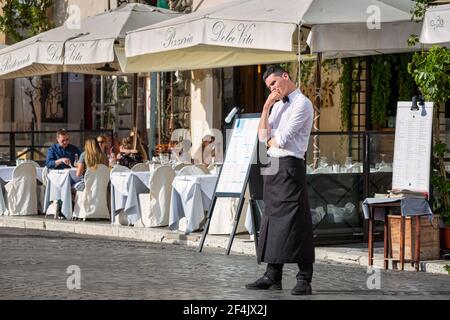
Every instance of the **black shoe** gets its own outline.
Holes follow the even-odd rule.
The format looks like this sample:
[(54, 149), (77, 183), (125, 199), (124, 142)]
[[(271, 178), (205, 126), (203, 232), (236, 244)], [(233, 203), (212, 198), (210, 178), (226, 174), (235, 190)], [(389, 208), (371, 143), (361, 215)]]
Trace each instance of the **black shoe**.
[(246, 285), (246, 288), (252, 290), (282, 290), (282, 286), (281, 281), (275, 282), (277, 281), (272, 281), (271, 279), (264, 275), (264, 276), (252, 283)]
[(61, 220), (65, 219), (63, 220), (67, 219), (66, 218), (62, 212), (60, 211), (58, 212), (57, 213), (57, 218)]
[(291, 290), (291, 294), (294, 295), (310, 295), (312, 294), (312, 290), (311, 286), (309, 282), (305, 280), (298, 280), (296, 286)]

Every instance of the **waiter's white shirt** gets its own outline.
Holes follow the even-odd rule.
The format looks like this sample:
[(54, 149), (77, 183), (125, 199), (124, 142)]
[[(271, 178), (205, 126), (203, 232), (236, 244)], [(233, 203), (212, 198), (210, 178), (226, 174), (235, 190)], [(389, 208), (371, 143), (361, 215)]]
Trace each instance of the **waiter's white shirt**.
[(267, 152), (268, 156), (273, 157), (280, 157), (293, 156), (297, 158), (303, 159), (307, 150), (313, 121), (313, 106), (311, 101), (297, 89), (292, 92), (288, 95), (289, 101), (285, 103), (281, 100), (277, 102), (273, 105), (272, 110), (268, 119), (268, 125), (270, 133), (269, 138), (275, 139), (279, 147), (270, 147)]

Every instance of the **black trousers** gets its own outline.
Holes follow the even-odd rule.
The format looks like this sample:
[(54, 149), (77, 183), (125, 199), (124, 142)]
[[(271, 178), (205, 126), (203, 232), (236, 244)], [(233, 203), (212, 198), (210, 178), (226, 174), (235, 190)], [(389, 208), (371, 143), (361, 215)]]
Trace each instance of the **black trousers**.
[[(310, 283), (312, 279), (313, 271), (313, 263), (297, 263), (299, 270), (299, 271), (296, 276), (297, 280), (297, 281), (304, 280), (309, 282)], [(284, 264), (277, 264), (269, 263), (267, 266), (265, 275), (273, 281), (277, 281), (277, 282), (282, 280), (282, 272)]]

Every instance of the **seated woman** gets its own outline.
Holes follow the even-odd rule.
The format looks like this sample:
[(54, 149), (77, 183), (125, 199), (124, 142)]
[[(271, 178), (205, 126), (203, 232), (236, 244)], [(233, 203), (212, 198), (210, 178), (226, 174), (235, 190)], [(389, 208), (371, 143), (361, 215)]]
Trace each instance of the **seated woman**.
[(215, 137), (210, 135), (205, 135), (202, 139), (202, 143), (195, 153), (194, 158), (194, 162), (197, 164), (203, 164), (207, 166), (208, 166), (214, 162), (215, 154)]
[(110, 151), (108, 140), (110, 140), (110, 136), (109, 138), (105, 135), (100, 135), (98, 136), (97, 137), (97, 143), (98, 143), (101, 150), (108, 158)]
[(137, 141), (136, 142), (136, 148), (133, 148), (132, 143), (133, 145), (133, 134), (123, 139), (120, 147), (120, 152), (118, 156), (118, 163), (131, 169), (135, 164), (144, 162), (148, 160), (147, 154), (146, 154), (145, 150), (140, 141), (139, 136), (136, 137)]
[(102, 151), (98, 143), (96, 138), (90, 137), (85, 140), (84, 152), (81, 153), (80, 158), (77, 165), (77, 170), (76, 175), (79, 177), (83, 176), (87, 168), (93, 168), (95, 169), (98, 164), (103, 164), (108, 166), (108, 160), (106, 156)]
[(179, 137), (179, 141), (171, 148), (171, 157), (170, 155), (171, 160), (173, 160), (177, 162), (186, 163), (191, 163), (192, 161), (190, 154), (190, 150), (192, 145), (191, 141), (187, 139), (183, 139), (183, 137)]
[(117, 133), (114, 133), (112, 137), (109, 137), (110, 141), (111, 140), (109, 144), (110, 148), (109, 151), (108, 151), (111, 156), (116, 157), (120, 152), (120, 146), (121, 142), (119, 138)]
[[(84, 152), (81, 153), (80, 158), (77, 164), (77, 170), (76, 174), (78, 177), (82, 177), (87, 169), (88, 168), (96, 169), (98, 164), (103, 164), (108, 166), (108, 160), (106, 156), (102, 151), (95, 137), (90, 137), (85, 140)], [(72, 187), (76, 190), (80, 191), (84, 190), (84, 181), (82, 180), (78, 182)]]

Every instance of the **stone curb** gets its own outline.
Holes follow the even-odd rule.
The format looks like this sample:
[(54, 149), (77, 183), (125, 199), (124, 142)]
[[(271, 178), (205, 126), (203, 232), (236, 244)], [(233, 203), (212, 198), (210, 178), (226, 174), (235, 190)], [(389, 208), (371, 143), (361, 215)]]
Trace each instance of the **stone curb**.
[[(0, 227), (20, 228), (64, 232), (86, 235), (115, 238), (147, 242), (185, 245), (198, 248), (201, 238), (201, 234), (197, 233), (186, 235), (173, 232), (165, 228), (143, 228), (113, 225), (106, 223), (56, 220), (52, 218), (35, 217), (0, 216)], [(367, 249), (360, 249), (340, 247), (315, 247), (316, 259), (320, 261), (327, 261), (364, 266), (368, 266)], [(231, 250), (232, 253), (250, 255), (255, 256), (255, 246), (252, 240), (235, 237)], [(425, 272), (441, 274), (449, 274), (444, 268), (446, 264), (450, 265), (450, 261), (437, 260), (439, 261), (425, 261), (421, 262), (421, 270)], [(229, 235), (208, 235), (205, 241), (204, 247), (223, 249), (224, 253), (228, 245)], [(383, 258), (381, 253), (374, 253), (374, 267), (379, 268), (383, 268)], [(405, 270), (412, 271), (415, 269), (409, 264), (405, 264)]]

